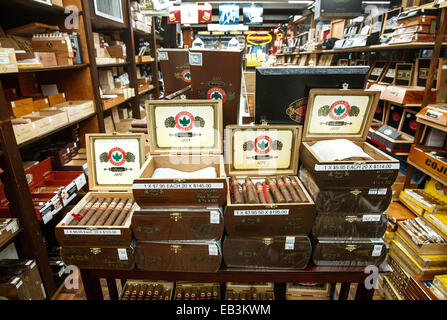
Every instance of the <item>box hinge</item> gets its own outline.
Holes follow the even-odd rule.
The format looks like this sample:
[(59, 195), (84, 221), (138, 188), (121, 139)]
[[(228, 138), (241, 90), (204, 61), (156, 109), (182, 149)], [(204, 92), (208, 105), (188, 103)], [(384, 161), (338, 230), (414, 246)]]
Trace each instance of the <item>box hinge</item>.
[(263, 238), (262, 240), (265, 245), (271, 245), (273, 242), (273, 238)]
[(182, 249), (180, 245), (171, 245), (171, 251), (172, 251), (176, 254), (182, 250), (180, 249)]
[(170, 215), (171, 219), (175, 221), (176, 222), (178, 222), (182, 217), (181, 213), (175, 212), (177, 213), (171, 213)]
[(101, 248), (91, 248), (90, 250), (92, 254), (96, 255), (100, 253), (101, 253)]

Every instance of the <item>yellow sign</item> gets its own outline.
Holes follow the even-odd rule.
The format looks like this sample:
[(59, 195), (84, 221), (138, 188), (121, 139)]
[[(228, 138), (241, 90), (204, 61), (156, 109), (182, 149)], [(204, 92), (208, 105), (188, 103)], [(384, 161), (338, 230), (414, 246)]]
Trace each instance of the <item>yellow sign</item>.
[(272, 37), (271, 34), (267, 33), (268, 34), (251, 34), (247, 35), (247, 41), (249, 44), (256, 45), (265, 45), (271, 42), (272, 41)]

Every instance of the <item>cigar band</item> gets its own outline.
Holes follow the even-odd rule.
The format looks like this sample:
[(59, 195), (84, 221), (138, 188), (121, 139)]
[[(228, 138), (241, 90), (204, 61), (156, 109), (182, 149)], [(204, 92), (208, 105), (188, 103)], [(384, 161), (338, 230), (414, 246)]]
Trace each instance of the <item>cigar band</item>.
[(247, 184), (247, 181), (245, 185), (247, 186), (251, 186), (254, 184), (252, 182), (248, 182)]
[(98, 202), (96, 203), (92, 206), (92, 210), (93, 209), (97, 210), (101, 204), (101, 203)]
[(152, 295), (152, 291), (150, 290), (148, 290), (146, 294), (147, 295)]
[(292, 180), (291, 181), (292, 185), (294, 186), (298, 185), (296, 184), (298, 183)]
[(267, 204), (271, 204), (270, 203), (267, 196), (267, 192), (269, 189), (269, 188), (265, 183), (263, 186), (263, 190), (264, 198)]
[(238, 185), (240, 184), (236, 181), (232, 182), (230, 186), (233, 187), (234, 185)]
[(122, 210), (123, 206), (124, 208), (124, 204), (125, 203), (121, 202), (117, 204), (119, 205), (116, 206), (116, 209), (121, 210)]
[(134, 204), (129, 203), (127, 205), (126, 203), (125, 209), (130, 209), (133, 205)]
[(104, 203), (100, 206), (100, 210), (101, 209), (105, 210), (107, 208), (109, 204), (108, 203)]
[(278, 187), (285, 185), (284, 184), (284, 182), (280, 181), (277, 182)]
[(86, 204), (86, 208), (90, 209), (94, 204), (93, 202), (89, 202)]
[(116, 209), (114, 208), (118, 205), (117, 204), (116, 202), (111, 202), (108, 208), (111, 209)]
[(72, 213), (72, 216), (79, 221), (85, 216), (79, 213), (75, 214), (77, 213)]

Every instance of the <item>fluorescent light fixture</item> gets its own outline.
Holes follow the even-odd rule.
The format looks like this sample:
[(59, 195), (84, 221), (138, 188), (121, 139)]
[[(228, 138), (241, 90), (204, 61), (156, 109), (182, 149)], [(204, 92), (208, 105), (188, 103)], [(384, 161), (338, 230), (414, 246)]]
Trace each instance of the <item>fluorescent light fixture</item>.
[(390, 4), (391, 1), (362, 1), (363, 4)]
[(313, 0), (312, 1), (308, 1), (292, 0), (288, 0), (288, 3), (295, 4), (310, 4), (314, 2)]

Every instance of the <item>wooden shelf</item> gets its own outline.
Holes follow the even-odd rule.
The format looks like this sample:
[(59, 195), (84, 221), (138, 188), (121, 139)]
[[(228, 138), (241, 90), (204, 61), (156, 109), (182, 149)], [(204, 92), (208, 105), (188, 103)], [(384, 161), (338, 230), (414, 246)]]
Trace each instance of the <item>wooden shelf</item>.
[(14, 1), (8, 0), (6, 1), (4, 0), (0, 6), (0, 8), (3, 8), (7, 10), (13, 10), (21, 13), (22, 14), (25, 12), (30, 12), (34, 14), (60, 15), (68, 15), (72, 13), (65, 13), (65, 8), (53, 5), (49, 5), (44, 3), (32, 0), (12, 0)]
[(124, 62), (126, 63), (120, 63), (104, 64), (97, 64), (97, 68), (101, 68), (116, 67), (125, 66), (129, 65), (129, 62)]
[(129, 101), (135, 98), (137, 96), (134, 96), (127, 99), (123, 100), (122, 100), (112, 105), (108, 106), (105, 109), (103, 106), (103, 111), (105, 111), (109, 110), (113, 108)]
[(17, 71), (12, 74), (23, 73), (44, 72), (53, 71), (58, 71), (71, 70), (82, 69), (88, 67), (88, 64), (78, 64), (80, 65), (61, 66), (47, 67), (27, 68), (19, 69), (18, 73)]
[(19, 236), (23, 229), (21, 227), (20, 229), (5, 241), (2, 243), (0, 243), (0, 252), (4, 249), (9, 245)]
[(153, 58), (151, 61), (143, 62), (137, 62), (136, 65), (150, 64), (154, 63), (155, 60)]
[(152, 34), (141, 30), (140, 30), (133, 28), (133, 33), (138, 36), (143, 37), (150, 37), (151, 35)]
[(105, 33), (109, 32), (124, 31), (128, 28), (127, 24), (108, 19), (98, 16), (94, 15), (94, 13), (92, 13), (91, 21), (92, 27), (94, 32), (105, 32)]
[(20, 144), (18, 144), (18, 147), (21, 148), (35, 142), (45, 138), (51, 135), (69, 127), (79, 123), (85, 120), (90, 118), (95, 115), (97, 114), (95, 112), (78, 120), (74, 122), (69, 123), (54, 130), (48, 132), (42, 135), (29, 140), (25, 141)]
[(149, 88), (140, 92), (138, 92), (138, 95), (143, 95), (152, 91), (156, 88), (155, 87), (154, 85), (150, 85)]
[(436, 180), (447, 186), (447, 180), (445, 180), (431, 173), (425, 169), (419, 166), (410, 160), (408, 158), (407, 162), (412, 166), (422, 172)]
[(420, 118), (415, 119), (420, 123), (427, 126), (435, 128), (442, 131), (447, 132), (447, 127), (445, 126), (440, 125)]

